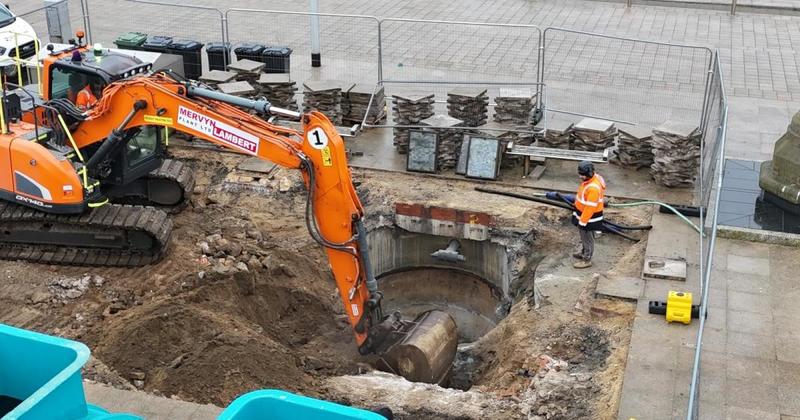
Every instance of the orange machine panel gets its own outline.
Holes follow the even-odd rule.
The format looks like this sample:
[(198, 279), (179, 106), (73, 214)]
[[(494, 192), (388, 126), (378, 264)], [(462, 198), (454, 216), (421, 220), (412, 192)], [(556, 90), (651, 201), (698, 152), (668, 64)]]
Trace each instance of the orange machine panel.
[[(10, 156), (10, 170), (2, 170), (3, 182), (8, 178), (13, 182), (13, 191), (16, 195), (15, 199), (29, 205), (47, 210), (59, 205), (74, 205), (83, 203), (83, 191), (80, 178), (68, 160), (57, 156), (39, 143), (19, 137), (19, 131), (17, 137), (11, 139), (9, 148)], [(0, 150), (4, 146), (0, 139)]]

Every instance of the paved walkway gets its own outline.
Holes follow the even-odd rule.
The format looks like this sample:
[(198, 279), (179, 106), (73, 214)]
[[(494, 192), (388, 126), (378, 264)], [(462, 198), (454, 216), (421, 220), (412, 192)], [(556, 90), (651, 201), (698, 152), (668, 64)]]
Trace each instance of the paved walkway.
[[(719, 239), (713, 262), (713, 274), (709, 298), (709, 312), (704, 334), (700, 386), (700, 419), (767, 419), (782, 420), (800, 417), (800, 359), (796, 350), (800, 344), (799, 310), (796, 304), (800, 292), (796, 274), (800, 271), (800, 249), (766, 244)], [(686, 283), (666, 280), (647, 280), (645, 290), (639, 303), (633, 329), (618, 419), (685, 419), (698, 323), (695, 319), (690, 326), (666, 323), (663, 317), (647, 314), (647, 301), (652, 300), (665, 300), (668, 290), (690, 291), (699, 300), (699, 280), (695, 270), (690, 270)], [(691, 260), (696, 253), (695, 237), (674, 218), (657, 214), (648, 244), (647, 255), (681, 256), (686, 249), (689, 266), (696, 265)]]
[(138, 415), (148, 420), (214, 420), (223, 409), (212, 405), (204, 405), (155, 396), (139, 391), (125, 391), (89, 381), (84, 381), (84, 388), (88, 402), (101, 407), (113, 413), (126, 413)]
[(721, 418), (726, 411), (729, 419), (791, 419), (800, 417), (800, 357), (797, 350), (800, 345), (800, 308), (797, 303), (800, 292), (797, 274), (800, 270), (800, 249), (788, 247), (723, 239), (717, 245), (715, 269), (709, 296), (718, 315), (706, 328), (703, 349), (702, 382), (700, 398), (702, 418)]

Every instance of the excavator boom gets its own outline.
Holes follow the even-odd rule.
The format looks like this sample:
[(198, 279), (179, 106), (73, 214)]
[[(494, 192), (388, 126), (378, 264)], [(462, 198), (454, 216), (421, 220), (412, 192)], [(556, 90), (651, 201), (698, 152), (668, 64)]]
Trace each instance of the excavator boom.
[[(381, 295), (370, 264), (363, 221), (364, 210), (354, 188), (346, 158), (344, 141), (326, 116), (318, 112), (304, 114), (273, 107), (265, 100), (250, 100), (220, 93), (190, 82), (178, 81), (164, 74), (157, 74), (111, 83), (103, 92), (102, 99), (71, 134), (79, 148), (100, 143), (86, 164), (90, 173), (126, 141), (122, 134), (131, 128), (154, 125), (165, 126), (237, 151), (271, 161), (284, 167), (302, 170), (307, 189), (306, 225), (311, 236), (325, 248), (344, 308), (354, 332), (361, 353), (386, 353), (390, 369), (418, 380), (441, 382), (448, 372), (456, 351), (457, 337), (452, 317), (442, 312), (424, 314), (414, 322), (403, 321), (398, 314), (384, 315), (381, 308)], [(271, 124), (251, 112), (301, 119), (301, 131)], [(436, 336), (435, 343), (422, 335), (431, 330)]]

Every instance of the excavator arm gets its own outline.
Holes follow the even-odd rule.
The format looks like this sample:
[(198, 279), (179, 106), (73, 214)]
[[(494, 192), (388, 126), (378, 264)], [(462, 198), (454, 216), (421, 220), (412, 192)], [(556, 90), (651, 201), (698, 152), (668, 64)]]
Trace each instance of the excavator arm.
[[(176, 81), (163, 73), (114, 82), (105, 89), (101, 100), (72, 132), (74, 140), (80, 148), (100, 143), (85, 165), (90, 169), (125, 143), (123, 133), (130, 128), (146, 125), (165, 126), (234, 150), (302, 171), (308, 193), (305, 219), (308, 230), (312, 237), (325, 248), (344, 308), (354, 332), (361, 354), (379, 353), (388, 368), (412, 380), (440, 382), (445, 378), (455, 355), (457, 340), (455, 324), (449, 315), (436, 311), (425, 313), (412, 322), (403, 321), (397, 312), (386, 316), (382, 313), (380, 292), (370, 264), (363, 221), (364, 210), (354, 188), (346, 159), (345, 146), (342, 139), (326, 116), (318, 112), (303, 114), (272, 107), (268, 101), (244, 99), (210, 90), (192, 82)], [(301, 131), (271, 124), (251, 112), (301, 119)]]

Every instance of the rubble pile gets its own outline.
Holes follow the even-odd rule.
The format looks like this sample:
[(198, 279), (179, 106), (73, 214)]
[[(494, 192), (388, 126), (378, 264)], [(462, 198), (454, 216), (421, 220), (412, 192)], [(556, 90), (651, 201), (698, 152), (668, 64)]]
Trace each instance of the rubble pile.
[(602, 151), (609, 147), (613, 146), (617, 135), (617, 130), (613, 122), (589, 118), (584, 118), (572, 127), (573, 145), (573, 149), (578, 150), (597, 152)]
[(204, 240), (197, 243), (200, 255), (199, 264), (202, 270), (197, 275), (202, 278), (209, 272), (225, 275), (240, 272), (248, 272), (256, 269), (276, 265), (270, 259), (268, 253), (259, 249), (245, 248), (242, 244), (247, 238), (259, 242), (263, 240), (263, 234), (253, 223), (249, 222), (238, 236), (229, 239), (218, 233), (206, 236)]
[[(369, 124), (377, 124), (386, 118), (386, 100), (383, 86), (376, 87), (368, 84), (355, 84), (345, 95), (343, 99), (347, 102), (347, 111), (342, 118), (348, 123), (357, 124), (363, 122), (365, 114), (367, 116), (366, 121)], [(370, 100), (373, 96), (374, 91), (374, 96), (371, 107)]]
[(199, 80), (207, 85), (212, 88), (217, 88), (218, 85), (222, 83), (226, 83), (234, 81), (237, 77), (237, 73), (228, 71), (215, 70), (211, 70), (208, 72), (204, 73), (200, 76)]
[(447, 94), (447, 103), (448, 115), (463, 121), (464, 125), (470, 127), (477, 127), (487, 122), (489, 97), (487, 95), (487, 90), (479, 88), (465, 88), (461, 87), (450, 90)]
[(236, 73), (236, 80), (241, 81), (251, 82), (255, 83), (258, 79), (261, 72), (266, 64), (251, 60), (244, 59), (231, 63), (228, 67), (228, 71)]
[(515, 89), (505, 88), (501, 88), (498, 96), (494, 99), (496, 104), (493, 117), (494, 121), (501, 123), (522, 125), (529, 124), (532, 111), (534, 107), (536, 95), (532, 93), (529, 88), (519, 88)]
[(243, 97), (251, 97), (255, 95), (257, 91), (249, 82), (245, 81), (233, 81), (235, 82), (222, 83), (217, 86), (219, 90), (223, 93), (236, 96)]
[(450, 116), (438, 114), (432, 116), (421, 121), (419, 125), (431, 127), (431, 130), (438, 133), (438, 144), (436, 162), (436, 168), (441, 169), (447, 169), (455, 167), (460, 154), (464, 131), (456, 128), (464, 125), (464, 122), (456, 118)]
[[(429, 94), (398, 94), (392, 95), (393, 115), (393, 121), (395, 125), (419, 125), (421, 121), (434, 115), (434, 93)], [(409, 135), (409, 128), (393, 128), (394, 138), (393, 142), (399, 153), (404, 154), (408, 151)]]
[(303, 107), (304, 113), (313, 110), (318, 110), (324, 114), (336, 125), (342, 125), (342, 110), (341, 106), (342, 88), (341, 82), (337, 81), (329, 81), (323, 80), (321, 81), (308, 81), (303, 84), (304, 88)]
[(652, 131), (648, 128), (637, 126), (627, 128), (619, 128), (619, 134), (617, 148), (615, 152), (616, 158), (612, 162), (637, 169), (648, 167), (653, 164), (652, 139)]
[(685, 186), (692, 185), (698, 173), (700, 158), (700, 143), (701, 139), (699, 127), (692, 125), (668, 121), (653, 130), (652, 149), (654, 162), (651, 166), (651, 174), (657, 183), (668, 187)]
[(593, 381), (590, 373), (570, 371), (568, 362), (545, 355), (540, 355), (538, 359), (538, 371), (534, 374), (529, 386), (525, 393), (524, 400), (532, 406), (527, 418), (534, 420), (542, 420), (556, 418), (590, 418), (591, 411), (582, 404), (575, 403), (585, 400), (587, 396), (595, 393), (599, 389)]
[(299, 108), (295, 99), (295, 95), (297, 90), (296, 83), (290, 80), (289, 74), (285, 73), (261, 73), (259, 77), (256, 81), (259, 91), (260, 96), (264, 96), (268, 100), (274, 105), (281, 108), (297, 111)]
[(572, 131), (573, 123), (566, 120), (560, 119), (555, 119), (551, 121), (547, 121), (547, 126), (544, 134), (545, 135), (539, 138), (540, 146), (561, 149), (572, 149)]
[(92, 287), (100, 287), (105, 283), (105, 279), (98, 275), (85, 274), (79, 277), (69, 277), (63, 276), (52, 279), (48, 284), (48, 293), (44, 294), (35, 294), (32, 299), (34, 303), (40, 303), (52, 300), (63, 302), (81, 297)]

